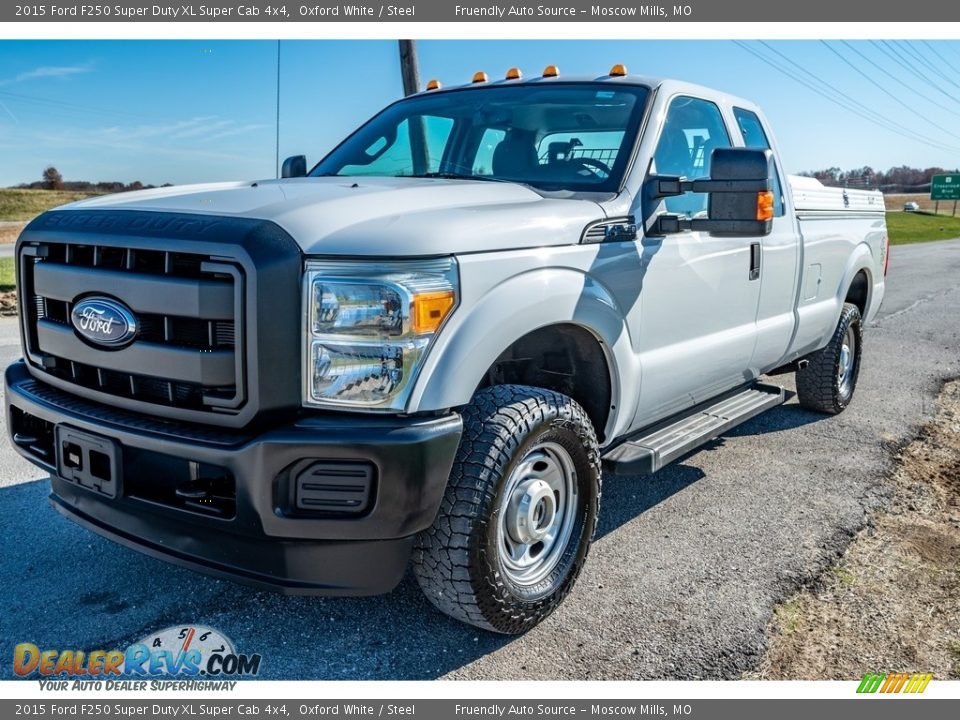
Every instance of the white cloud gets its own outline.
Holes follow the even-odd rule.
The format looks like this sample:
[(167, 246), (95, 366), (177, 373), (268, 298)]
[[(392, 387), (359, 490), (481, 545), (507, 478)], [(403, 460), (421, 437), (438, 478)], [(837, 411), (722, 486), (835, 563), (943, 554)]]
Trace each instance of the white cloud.
[(88, 73), (92, 70), (92, 66), (86, 65), (84, 66), (45, 66), (21, 73), (16, 77), (16, 81), (21, 82), (32, 79), (43, 78), (62, 78), (80, 74)]
[(82, 65), (56, 66), (42, 66), (26, 71), (22, 72), (11, 78), (0, 80), (0, 85), (7, 85), (24, 82), (37, 79), (54, 78), (61, 79), (91, 72), (93, 68), (92, 64), (88, 64)]

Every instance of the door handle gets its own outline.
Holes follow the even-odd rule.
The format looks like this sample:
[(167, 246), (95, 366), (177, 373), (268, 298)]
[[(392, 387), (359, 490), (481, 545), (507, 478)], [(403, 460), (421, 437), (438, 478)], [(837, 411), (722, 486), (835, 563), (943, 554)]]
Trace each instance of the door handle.
[(750, 260), (749, 281), (757, 280), (760, 276), (761, 256), (761, 245), (758, 241), (750, 244)]

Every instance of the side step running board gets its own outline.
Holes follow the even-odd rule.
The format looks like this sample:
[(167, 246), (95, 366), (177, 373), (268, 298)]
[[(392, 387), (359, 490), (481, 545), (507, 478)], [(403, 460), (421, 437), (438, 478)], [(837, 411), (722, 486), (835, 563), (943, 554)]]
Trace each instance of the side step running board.
[(603, 458), (604, 468), (616, 475), (647, 475), (655, 472), (704, 443), (767, 410), (785, 402), (785, 391), (781, 387), (760, 383), (756, 383), (744, 389), (705, 406), (699, 406), (678, 419), (670, 419), (651, 428), (610, 450)]

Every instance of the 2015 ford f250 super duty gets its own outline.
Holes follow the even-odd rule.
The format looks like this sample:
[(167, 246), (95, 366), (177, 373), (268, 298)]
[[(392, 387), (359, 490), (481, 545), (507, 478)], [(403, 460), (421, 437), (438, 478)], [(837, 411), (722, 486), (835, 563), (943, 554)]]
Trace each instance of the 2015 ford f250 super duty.
[(282, 179), (156, 189), (82, 201), (42, 214), (26, 227), (16, 247), (24, 359), (6, 369), (7, 424), (16, 450), (52, 475), (51, 504), (74, 521), (123, 545), (211, 574), (293, 593), (368, 594), (390, 591), (411, 561), (420, 585), (436, 607), (463, 621), (509, 634), (538, 623), (566, 597), (584, 562), (597, 520), (602, 472), (647, 475), (727, 429), (785, 400), (782, 388), (757, 381), (761, 375), (794, 371), (801, 405), (834, 414), (848, 406), (857, 383), (864, 327), (882, 301), (888, 247), (881, 196), (784, 176), (766, 120), (753, 103), (683, 82), (628, 76), (619, 68), (598, 79), (567, 79), (550, 67), (544, 76), (430, 89), (392, 104), (348, 137), (308, 173), (302, 155), (286, 161)]

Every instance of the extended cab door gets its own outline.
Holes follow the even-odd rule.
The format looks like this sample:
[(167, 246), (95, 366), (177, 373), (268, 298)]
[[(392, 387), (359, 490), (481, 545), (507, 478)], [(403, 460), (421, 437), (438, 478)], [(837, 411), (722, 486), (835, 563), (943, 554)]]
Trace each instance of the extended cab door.
[[(760, 294), (757, 315), (757, 343), (752, 362), (754, 369), (761, 373), (776, 367), (787, 353), (795, 326), (799, 257), (799, 232), (788, 198), (785, 194), (779, 163), (774, 174), (774, 217), (771, 234), (755, 240), (760, 250)], [(757, 112), (734, 105), (733, 114), (745, 146), (752, 148), (773, 149), (769, 134)]]
[[(761, 285), (751, 263), (751, 238), (712, 236), (703, 232), (689, 231), (644, 239), (640, 313), (631, 317), (641, 366), (641, 394), (634, 427), (646, 425), (746, 382), (756, 339), (756, 315)], [(676, 96), (670, 101), (653, 157), (650, 173), (698, 178), (710, 175), (711, 152), (717, 147), (731, 147), (733, 135), (717, 105), (710, 100), (689, 96)], [(689, 193), (663, 200), (658, 210), (692, 217), (706, 217), (707, 195)]]

